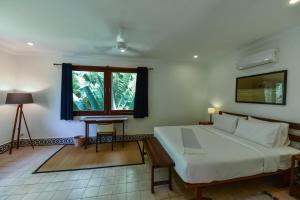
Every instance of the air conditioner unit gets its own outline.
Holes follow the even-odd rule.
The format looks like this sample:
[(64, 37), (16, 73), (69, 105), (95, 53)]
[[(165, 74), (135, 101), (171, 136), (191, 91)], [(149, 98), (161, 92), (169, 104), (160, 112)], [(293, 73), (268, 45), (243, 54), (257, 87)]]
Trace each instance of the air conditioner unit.
[(263, 51), (246, 57), (241, 59), (237, 64), (237, 68), (241, 70), (242, 70), (267, 64), (271, 63), (275, 63), (278, 62), (278, 49), (271, 49), (269, 50)]

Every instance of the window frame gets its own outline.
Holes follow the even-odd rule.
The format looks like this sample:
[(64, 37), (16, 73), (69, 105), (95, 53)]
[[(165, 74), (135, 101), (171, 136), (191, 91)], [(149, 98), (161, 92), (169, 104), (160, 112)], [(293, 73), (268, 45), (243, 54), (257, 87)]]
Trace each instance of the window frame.
[(112, 80), (112, 73), (114, 72), (133, 73), (137, 73), (137, 68), (123, 67), (100, 66), (91, 66), (77, 65), (73, 65), (72, 68), (72, 72), (75, 71), (97, 72), (104, 72), (104, 110), (102, 111), (73, 111), (73, 115), (75, 116), (104, 115), (133, 115), (133, 110), (112, 110), (111, 105)]

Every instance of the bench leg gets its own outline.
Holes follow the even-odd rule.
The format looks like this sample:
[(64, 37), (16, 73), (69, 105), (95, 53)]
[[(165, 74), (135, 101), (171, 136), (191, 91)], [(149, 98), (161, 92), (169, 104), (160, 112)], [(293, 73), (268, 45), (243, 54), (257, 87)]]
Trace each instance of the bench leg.
[(290, 182), (290, 172), (285, 172), (283, 173), (278, 175), (278, 183), (275, 185), (279, 188), (288, 187)]
[(99, 139), (97, 134), (96, 137), (96, 152), (98, 152), (98, 139)]
[(169, 189), (172, 190), (172, 168), (170, 165), (169, 170)]
[(142, 151), (142, 162), (145, 163), (145, 143), (143, 139), (142, 141), (142, 146), (143, 144)]
[(195, 200), (202, 200), (202, 189), (200, 188), (196, 188)]
[(167, 180), (157, 181), (155, 183), (154, 178), (154, 171), (155, 167), (151, 166), (151, 192), (154, 193), (154, 186), (161, 185), (167, 185), (167, 184), (169, 185), (169, 189), (172, 190), (172, 166), (170, 166), (166, 169), (168, 169), (168, 178)]
[(112, 139), (111, 143), (112, 145), (111, 150), (113, 151), (114, 138), (114, 134), (112, 134)]
[(154, 169), (151, 165), (151, 192), (154, 193)]
[(199, 187), (197, 188), (196, 189), (195, 200), (213, 200), (211, 198), (203, 197), (202, 194), (202, 189), (203, 188)]

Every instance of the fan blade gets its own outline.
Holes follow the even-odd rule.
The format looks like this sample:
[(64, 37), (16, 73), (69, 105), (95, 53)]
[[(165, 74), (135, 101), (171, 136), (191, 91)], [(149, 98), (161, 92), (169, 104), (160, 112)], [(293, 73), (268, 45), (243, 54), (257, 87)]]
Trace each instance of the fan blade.
[(100, 53), (101, 52), (105, 53), (109, 51), (114, 47), (110, 46), (106, 46), (102, 47), (96, 46), (93, 48), (97, 49), (95, 50)]
[(77, 52), (73, 53), (73, 56), (88, 56), (103, 55), (107, 54), (112, 48), (111, 46), (102, 47), (96, 46), (95, 46), (92, 48), (96, 50), (88, 51)]
[(130, 52), (132, 54), (137, 55), (135, 56), (142, 55), (142, 53), (139, 49), (132, 47), (128, 47), (126, 51)]

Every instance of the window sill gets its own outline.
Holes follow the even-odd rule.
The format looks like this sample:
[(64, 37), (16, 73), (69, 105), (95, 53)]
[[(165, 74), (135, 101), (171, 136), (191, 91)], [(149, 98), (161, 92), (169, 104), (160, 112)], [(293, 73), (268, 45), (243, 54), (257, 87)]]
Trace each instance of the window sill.
[(108, 116), (125, 115), (133, 115), (133, 111), (115, 111), (108, 113), (107, 113), (100, 111), (74, 111), (73, 114), (75, 116), (103, 116), (107, 117)]

